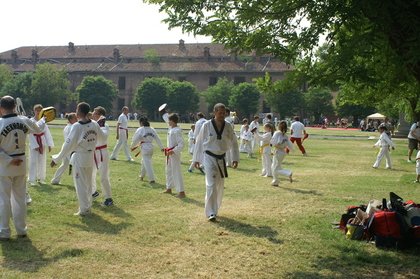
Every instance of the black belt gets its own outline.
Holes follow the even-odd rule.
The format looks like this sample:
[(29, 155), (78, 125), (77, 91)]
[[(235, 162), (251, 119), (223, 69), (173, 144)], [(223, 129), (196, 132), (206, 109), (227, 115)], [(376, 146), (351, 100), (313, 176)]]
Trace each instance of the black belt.
[(220, 173), (222, 178), (227, 178), (228, 176), (226, 164), (225, 158), (225, 154), (219, 155), (217, 155), (211, 152), (206, 150), (205, 153), (217, 159), (218, 160), (222, 160), (223, 162), (223, 164), (224, 168), (222, 172), (222, 170), (219, 164), (220, 163), (217, 163), (219, 170)]
[(16, 154), (12, 154), (8, 156), (12, 156), (11, 157), (23, 156), (26, 154), (24, 153), (20, 153)]

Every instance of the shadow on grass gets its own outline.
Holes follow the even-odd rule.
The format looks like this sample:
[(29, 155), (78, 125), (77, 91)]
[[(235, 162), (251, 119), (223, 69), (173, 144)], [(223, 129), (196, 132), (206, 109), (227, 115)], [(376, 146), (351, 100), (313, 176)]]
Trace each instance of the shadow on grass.
[[(42, 252), (35, 247), (29, 237), (24, 239), (13, 239), (9, 241), (4, 242), (0, 242), (2, 250), (2, 254), (4, 259), (2, 264), (2, 268), (6, 268), (12, 270), (18, 270), (22, 272), (33, 273), (46, 266), (53, 263), (65, 258), (75, 257), (79, 257), (83, 254), (83, 250), (77, 249), (70, 249), (66, 250), (55, 256), (51, 257), (46, 257), (43, 252)], [(5, 270), (3, 269), (3, 276), (5, 276)]]
[(46, 184), (41, 184), (34, 186), (30, 186), (28, 190), (31, 191), (35, 190), (39, 192), (50, 193), (55, 193), (60, 191), (60, 189), (58, 188), (53, 187), (51, 184), (48, 184), (44, 183)]
[(225, 217), (218, 217), (216, 223), (217, 225), (226, 229), (233, 232), (242, 234), (250, 237), (254, 237), (265, 238), (271, 242), (275, 244), (283, 244), (283, 241), (276, 238), (279, 233), (268, 226), (255, 226), (238, 221)]
[[(298, 271), (287, 274), (286, 278), (363, 278), (394, 278), (398, 277), (405, 278), (419, 278), (420, 268), (417, 264), (419, 250), (411, 250), (404, 252), (400, 251), (401, 255), (393, 253), (383, 253), (379, 256), (378, 254), (371, 254), (361, 247), (337, 246), (334, 247), (339, 251), (339, 255), (335, 257), (333, 256), (318, 257), (311, 265), (314, 271)], [(328, 273), (330, 275), (324, 275), (320, 272)], [(408, 257), (404, 259), (405, 255)]]
[(186, 203), (192, 204), (202, 208), (204, 208), (205, 205), (204, 202), (201, 202), (191, 198), (187, 197), (184, 198), (180, 200)]
[(94, 204), (99, 210), (103, 212), (112, 214), (118, 217), (124, 218), (128, 218), (132, 217), (132, 215), (128, 213), (114, 204), (115, 205), (109, 206), (103, 206), (95, 202)]
[(308, 190), (293, 188), (286, 187), (282, 186), (275, 187), (278, 188), (292, 192), (299, 194), (307, 194), (319, 196), (321, 196), (324, 194), (319, 193), (315, 190)]
[(132, 223), (126, 222), (112, 223), (104, 219), (100, 216), (94, 213), (91, 214), (84, 217), (80, 217), (80, 224), (68, 223), (68, 225), (74, 228), (78, 228), (85, 231), (89, 232), (93, 232), (103, 234), (118, 234), (124, 229), (132, 225)]

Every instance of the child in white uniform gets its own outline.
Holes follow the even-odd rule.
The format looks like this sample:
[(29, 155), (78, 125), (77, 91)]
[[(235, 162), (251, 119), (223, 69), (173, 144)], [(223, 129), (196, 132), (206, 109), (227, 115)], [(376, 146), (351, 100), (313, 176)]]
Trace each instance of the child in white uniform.
[[(195, 124), (191, 125), (191, 128), (188, 134), (188, 148), (190, 155), (193, 155), (194, 148), (195, 142), (195, 136), (194, 138), (195, 130)], [(189, 169), (188, 167), (188, 172), (192, 173), (193, 171), (194, 165), (193, 161), (190, 165)]]
[(73, 215), (85, 216), (90, 213), (92, 205), (92, 181), (93, 167), (95, 166), (94, 157), (94, 152), (98, 138), (105, 138), (99, 124), (94, 121), (90, 120), (87, 116), (90, 110), (89, 104), (82, 102), (78, 104), (76, 113), (79, 120), (78, 122), (74, 124), (68, 137), (63, 145), (59, 154), (53, 155), (53, 159), (50, 165), (53, 167), (73, 151), (75, 152), (71, 155), (70, 163), (73, 167), (72, 173), (78, 199), (79, 203), (79, 211)]
[[(46, 174), (46, 164), (47, 158), (46, 153), (51, 151), (54, 146), (53, 138), (52, 137), (48, 125), (45, 125), (44, 130), (40, 133), (31, 133), (29, 137), (29, 168), (28, 181), (30, 185), (35, 185), (38, 180), (41, 184), (45, 184)], [(43, 105), (38, 104), (33, 107), (34, 115), (31, 121), (37, 122), (40, 111), (43, 109)]]
[(97, 191), (96, 178), (96, 174), (99, 173), (102, 191), (105, 199), (102, 204), (105, 206), (112, 206), (114, 203), (112, 197), (110, 181), (109, 172), (109, 160), (108, 145), (109, 127), (106, 123), (106, 111), (103, 107), (99, 106), (94, 109), (92, 114), (92, 118), (97, 122), (101, 129), (103, 133), (103, 137), (98, 137), (97, 142), (95, 149), (94, 156), (95, 166), (93, 167), (92, 180), (92, 197), (96, 197), (100, 195)]
[(272, 177), (272, 173), (271, 166), (272, 168), (271, 146), (270, 142), (274, 132), (274, 127), (271, 123), (267, 123), (263, 125), (264, 130), (264, 134), (260, 135), (257, 131), (253, 134), (260, 142), (260, 150), (262, 165), (262, 171), (261, 176), (270, 177)]
[(389, 151), (390, 147), (394, 150), (395, 149), (395, 145), (392, 141), (388, 136), (386, 132), (387, 130), (385, 126), (385, 125), (380, 124), (378, 128), (378, 132), (380, 133), (380, 136), (378, 140), (374, 145), (374, 147), (380, 147), (379, 154), (378, 152), (377, 158), (374, 164), (373, 163), (373, 168), (378, 168), (384, 156), (386, 159), (386, 169), (390, 169), (392, 168), (392, 164)]
[(44, 118), (36, 123), (23, 116), (17, 116), (14, 111), (16, 106), (15, 98), (9, 96), (5, 96), (0, 99), (0, 110), (2, 117), (0, 120), (0, 240), (6, 240), (10, 239), (10, 218), (12, 217), (18, 237), (26, 237), (27, 233), (26, 219), (27, 211), (25, 196), (26, 190), (25, 175), (26, 177), (26, 158), (25, 154), (26, 144), (26, 137), (29, 132), (36, 133), (41, 133), (45, 124)]
[(287, 130), (287, 124), (285, 120), (280, 121), (278, 126), (279, 130), (274, 133), (272, 138), (270, 142), (274, 149), (275, 149), (273, 157), (272, 168), (271, 166), (273, 179), (271, 185), (274, 186), (278, 186), (279, 182), (279, 175), (283, 175), (288, 177), (290, 182), (294, 181), (292, 180), (292, 171), (285, 169), (283, 169), (281, 165), (287, 153), (286, 154), (285, 148), (293, 149), (293, 145), (286, 134)]
[(179, 119), (178, 114), (172, 114), (167, 116), (168, 122), (170, 128), (169, 129), (167, 139), (167, 146), (164, 150), (166, 158), (166, 189), (164, 193), (171, 194), (174, 187), (175, 187), (178, 193), (177, 198), (185, 198), (184, 184), (181, 169), (181, 152), (184, 146), (184, 142), (182, 136), (182, 132), (181, 128), (177, 126)]
[(132, 139), (131, 150), (135, 150), (138, 147), (141, 151), (142, 163), (139, 177), (142, 181), (147, 174), (150, 183), (154, 184), (156, 179), (154, 174), (152, 161), (153, 151), (153, 141), (156, 141), (161, 151), (165, 150), (158, 135), (154, 129), (150, 125), (147, 118), (142, 116), (139, 119), (140, 128), (137, 129)]
[(247, 153), (247, 157), (252, 157), (252, 142), (253, 136), (250, 130), (248, 125), (245, 125), (243, 130), (241, 134), (240, 133), (241, 145), (243, 149), (243, 152)]
[[(55, 174), (51, 182), (52, 185), (59, 185), (60, 183), (61, 178), (64, 173), (69, 167), (70, 160), (70, 156), (65, 156), (67, 157), (64, 157), (62, 162), (61, 164), (55, 173)], [(63, 131), (64, 139), (65, 141), (70, 133), (70, 131), (72, 126), (77, 120), (76, 113), (70, 113), (66, 115), (68, 122), (68, 123), (64, 129)]]
[[(241, 135), (242, 135), (245, 129), (245, 125), (246, 126), (250, 127), (248, 125), (248, 121), (245, 117), (242, 121), (242, 124), (240, 128), (239, 135), (239, 139), (241, 139)], [(239, 152), (248, 153), (245, 151), (245, 147), (243, 145), (242, 140), (240, 140), (239, 148)]]

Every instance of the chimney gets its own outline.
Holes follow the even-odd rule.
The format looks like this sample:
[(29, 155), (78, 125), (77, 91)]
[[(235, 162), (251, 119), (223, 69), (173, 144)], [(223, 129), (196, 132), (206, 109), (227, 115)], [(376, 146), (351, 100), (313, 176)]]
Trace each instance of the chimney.
[(68, 52), (72, 54), (75, 52), (75, 47), (73, 42), (69, 42), (68, 45)]
[(12, 64), (17, 64), (18, 55), (16, 50), (12, 50), (11, 53)]
[(185, 46), (184, 42), (186, 42), (182, 39), (180, 39), (179, 42), (179, 50), (185, 50)]
[(210, 49), (207, 47), (205, 47), (204, 50), (204, 57), (208, 60), (210, 56)]
[(32, 56), (31, 54), (32, 63), (35, 64), (38, 62), (39, 58), (39, 57), (38, 53), (36, 49), (32, 49)]
[(113, 53), (114, 62), (117, 63), (120, 61), (120, 53), (118, 48), (114, 48)]

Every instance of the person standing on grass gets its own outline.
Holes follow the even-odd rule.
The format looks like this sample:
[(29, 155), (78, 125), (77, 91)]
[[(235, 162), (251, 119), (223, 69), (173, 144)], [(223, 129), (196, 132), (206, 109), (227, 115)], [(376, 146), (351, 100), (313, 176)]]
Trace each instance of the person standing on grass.
[[(61, 178), (65, 171), (69, 168), (70, 162), (70, 156), (65, 156), (67, 157), (64, 157), (62, 162), (61, 164), (55, 173), (53, 179), (52, 177), (51, 184), (54, 185), (59, 185), (60, 183)], [(76, 113), (72, 112), (74, 113), (69, 113), (65, 115), (66, 119), (67, 117), (68, 123), (66, 126), (63, 131), (64, 139), (65, 141), (70, 133), (70, 132), (72, 125), (77, 122), (77, 118)]]
[(377, 158), (374, 164), (373, 163), (373, 168), (378, 168), (384, 156), (386, 159), (386, 169), (390, 169), (392, 168), (392, 164), (390, 156), (390, 152), (389, 150), (391, 146), (393, 151), (395, 149), (395, 145), (389, 137), (386, 132), (387, 132), (386, 125), (382, 124), (378, 126), (378, 131), (380, 134), (380, 136), (378, 140), (374, 145), (374, 147), (380, 147), (380, 150), (377, 156)]
[(139, 148), (141, 155), (141, 168), (139, 177), (142, 182), (146, 174), (151, 184), (155, 183), (156, 178), (154, 174), (152, 161), (153, 151), (153, 146), (152, 142), (156, 141), (161, 151), (165, 150), (158, 135), (155, 130), (151, 127), (146, 116), (141, 116), (139, 119), (140, 128), (137, 129), (132, 139), (131, 150), (135, 150)]
[(129, 110), (127, 106), (122, 107), (122, 112), (118, 118), (117, 127), (116, 125), (117, 132), (116, 136), (117, 142), (110, 157), (111, 160), (117, 160), (118, 155), (121, 147), (122, 147), (126, 156), (126, 160), (130, 162), (134, 161), (131, 156), (130, 151), (128, 145), (128, 114)]
[(179, 116), (174, 113), (167, 115), (169, 129), (167, 139), (167, 146), (164, 150), (166, 158), (166, 189), (164, 193), (172, 194), (172, 187), (176, 189), (178, 193), (177, 198), (186, 198), (184, 187), (184, 183), (181, 170), (181, 152), (184, 146), (184, 141), (182, 136), (182, 132), (181, 128), (177, 125), (179, 120)]
[(224, 104), (219, 103), (214, 106), (214, 118), (210, 121), (205, 122), (202, 127), (200, 133), (197, 138), (193, 157), (194, 165), (198, 168), (202, 164), (204, 165), (205, 173), (206, 192), (205, 201), (205, 214), (209, 221), (216, 221), (217, 214), (222, 202), (224, 187), (224, 178), (228, 177), (225, 159), (226, 152), (232, 149), (232, 168), (237, 168), (239, 160), (239, 150), (236, 136), (230, 124), (225, 121), (226, 108)]
[[(254, 119), (249, 125), (249, 130), (252, 131), (256, 130), (258, 133), (259, 129), (259, 116), (255, 114)], [(254, 137), (253, 136), (252, 143), (252, 151), (253, 153), (256, 147), (260, 148), (259, 147), (259, 140), (258, 140)]]
[(100, 178), (102, 191), (105, 199), (103, 203), (104, 206), (113, 206), (113, 201), (111, 191), (110, 179), (109, 174), (109, 160), (108, 145), (109, 127), (106, 123), (106, 110), (101, 106), (97, 106), (94, 110), (92, 114), (92, 119), (96, 121), (100, 127), (103, 133), (103, 137), (98, 137), (94, 155), (95, 166), (93, 167), (92, 180), (92, 197), (98, 197), (99, 193), (97, 192), (96, 177), (98, 170)]
[(77, 197), (79, 202), (79, 210), (73, 215), (84, 216), (90, 214), (92, 205), (92, 180), (93, 168), (95, 165), (94, 158), (94, 154), (98, 138), (104, 138), (104, 135), (98, 123), (89, 119), (88, 116), (90, 109), (89, 104), (82, 102), (77, 105), (76, 115), (77, 115), (79, 121), (73, 125), (69, 135), (65, 141), (59, 153), (52, 156), (51, 166), (52, 168), (72, 152), (70, 163), (73, 167), (72, 175), (76, 190)]
[(418, 143), (418, 151), (416, 157), (416, 178), (415, 183), (420, 183), (420, 140)]
[(416, 121), (418, 122), (413, 123), (411, 127), (410, 128), (408, 136), (408, 158), (407, 162), (411, 162), (412, 153), (414, 152), (414, 149), (418, 149), (418, 144), (420, 141), (420, 121)]
[(262, 164), (262, 171), (261, 176), (270, 177), (272, 177), (272, 171), (271, 167), (272, 165), (271, 148), (271, 144), (270, 142), (275, 130), (274, 126), (269, 122), (268, 122), (263, 126), (264, 130), (264, 134), (260, 135), (258, 131), (255, 131), (254, 136), (255, 137), (260, 141), (260, 153)]
[(26, 237), (27, 233), (26, 218), (27, 214), (26, 195), (26, 158), (25, 154), (26, 146), (26, 138), (29, 132), (36, 133), (41, 133), (46, 125), (44, 117), (35, 123), (26, 117), (22, 116), (18, 116), (15, 112), (16, 102), (14, 98), (10, 96), (5, 96), (0, 99), (0, 110), (2, 117), (0, 120), (0, 240), (9, 240), (11, 235), (10, 228), (10, 218), (12, 217), (17, 234), (19, 238)]
[(273, 179), (271, 185), (274, 186), (278, 186), (279, 182), (279, 175), (283, 175), (288, 177), (290, 182), (293, 182), (292, 175), (292, 171), (282, 168), (282, 163), (284, 159), (287, 154), (286, 147), (288, 150), (293, 148), (293, 145), (286, 134), (287, 132), (287, 125), (286, 121), (282, 120), (279, 123), (278, 129), (280, 129), (274, 133), (270, 141), (271, 145), (274, 147), (275, 151), (273, 157), (272, 165), (271, 167)]
[(305, 156), (307, 156), (306, 150), (305, 149), (302, 143), (302, 139), (306, 136), (306, 132), (305, 127), (300, 121), (300, 118), (297, 116), (295, 116), (290, 128), (291, 130), (291, 136), (290, 140), (293, 144), (295, 141), (304, 157)]
[[(198, 112), (197, 115), (198, 119), (195, 124), (194, 135), (194, 150), (195, 148), (196, 138), (197, 138), (203, 124), (207, 121), (204, 114), (202, 112)], [(204, 174), (204, 170), (203, 166), (200, 166), (199, 171), (202, 173), (200, 174)], [(190, 168), (192, 173), (193, 169), (194, 165), (193, 166), (194, 161), (192, 161)]]
[[(46, 164), (47, 158), (46, 153), (51, 151), (54, 146), (54, 142), (47, 124), (46, 124), (43, 131), (40, 133), (31, 133), (29, 136), (29, 168), (28, 181), (29, 185), (34, 186), (38, 180), (41, 184), (45, 184), (46, 174)], [(34, 116), (31, 120), (35, 122), (39, 121), (38, 120), (39, 114), (44, 107), (40, 104), (36, 104), (33, 108)]]

